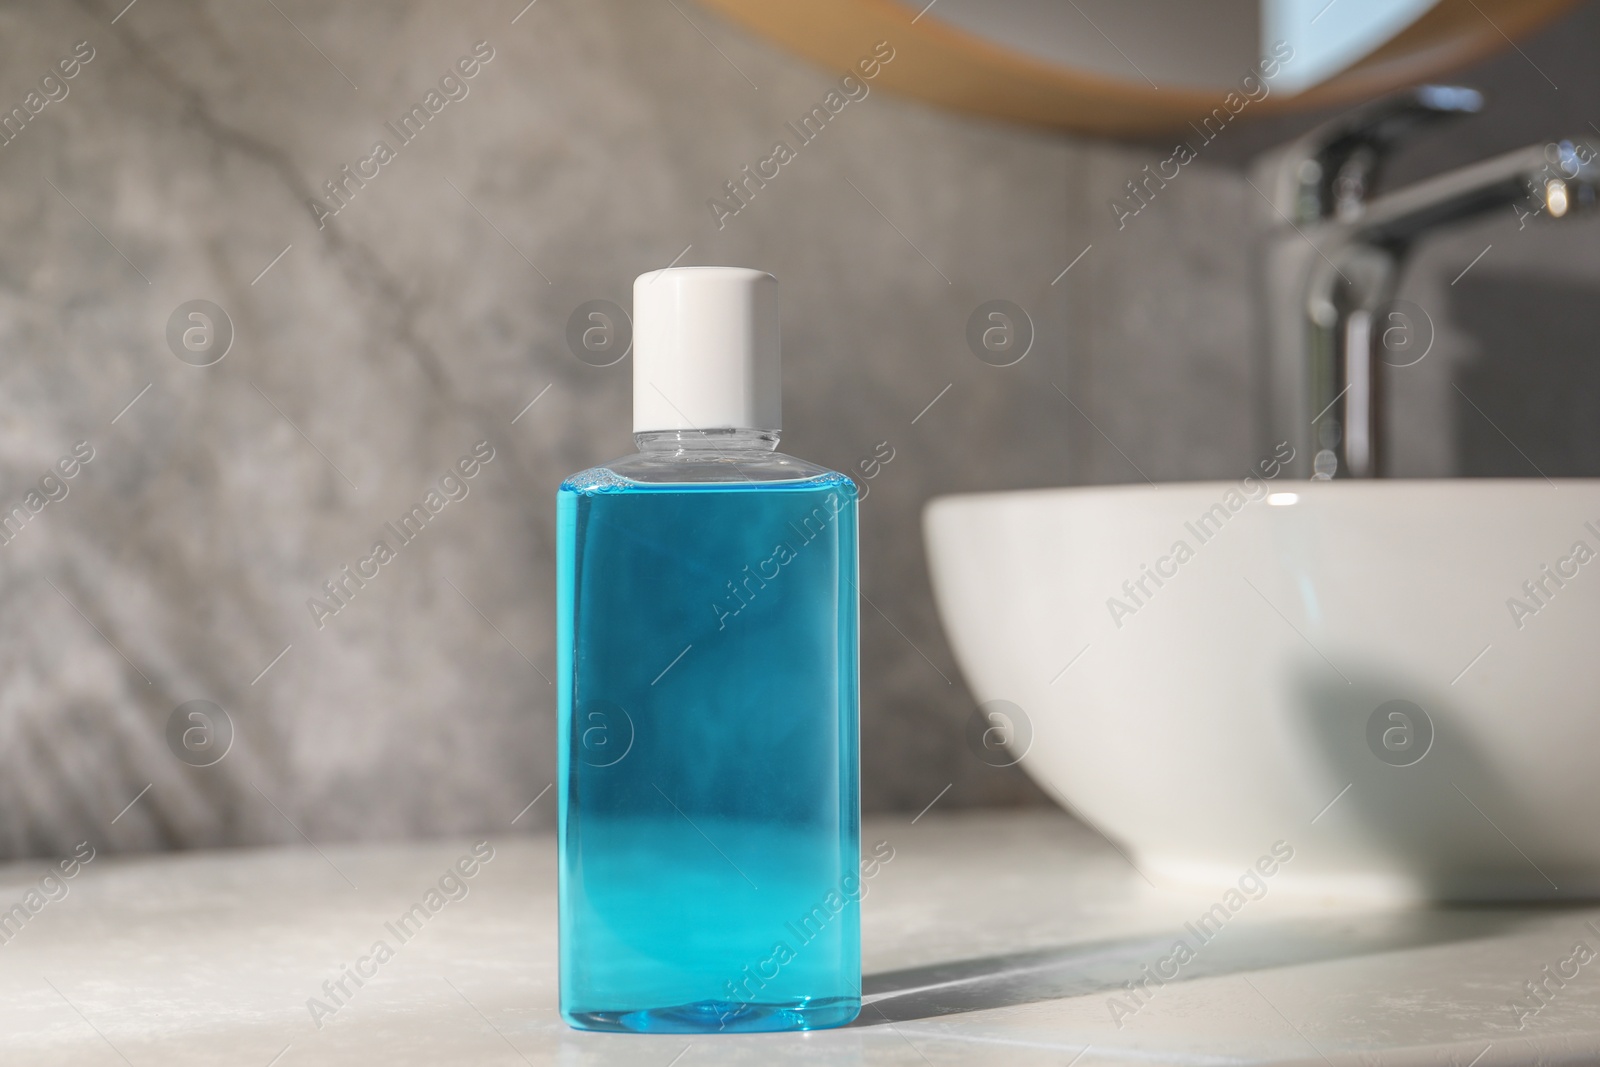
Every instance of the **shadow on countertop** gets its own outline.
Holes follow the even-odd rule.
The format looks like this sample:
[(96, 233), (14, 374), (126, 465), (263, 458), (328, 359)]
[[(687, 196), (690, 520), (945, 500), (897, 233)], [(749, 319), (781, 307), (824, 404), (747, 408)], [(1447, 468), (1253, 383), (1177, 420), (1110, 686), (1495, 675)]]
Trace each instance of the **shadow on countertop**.
[(1149, 981), (1153, 992), (1159, 985), (1490, 938), (1557, 912), (1593, 909), (1593, 902), (1579, 906), (1561, 904), (1425, 908), (1256, 923), (1224, 928), (1203, 944), (1186, 930), (1167, 934), (1089, 942), (1039, 950), (947, 962), (865, 976), (863, 1013), (851, 1026), (866, 1027), (1098, 994), (1119, 995), (1134, 1006), (1126, 985), (1154, 972), (1158, 961), (1170, 956), (1180, 936), (1195, 952), (1172, 979)]

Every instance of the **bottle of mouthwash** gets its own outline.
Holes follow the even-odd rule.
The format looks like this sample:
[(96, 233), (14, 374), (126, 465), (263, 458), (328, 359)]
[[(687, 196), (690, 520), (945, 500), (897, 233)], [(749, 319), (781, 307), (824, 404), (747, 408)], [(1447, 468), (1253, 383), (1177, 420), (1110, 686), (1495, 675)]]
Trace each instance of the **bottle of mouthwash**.
[(645, 273), (634, 285), (634, 453), (567, 478), (558, 492), (559, 862), (561, 1012), (570, 1025), (593, 1030), (696, 1033), (816, 1029), (851, 1022), (860, 1007), (857, 532), (856, 490), (848, 477), (775, 451), (781, 425), (778, 291), (772, 275), (744, 268), (688, 267)]

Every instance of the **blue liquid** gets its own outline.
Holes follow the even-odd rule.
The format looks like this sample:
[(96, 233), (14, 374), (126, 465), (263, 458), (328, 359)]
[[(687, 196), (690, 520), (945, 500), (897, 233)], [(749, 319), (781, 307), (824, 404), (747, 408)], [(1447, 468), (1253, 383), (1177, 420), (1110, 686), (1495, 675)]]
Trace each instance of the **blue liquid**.
[(593, 470), (564, 482), (558, 496), (558, 656), (561, 745), (559, 859), (561, 1011), (571, 1025), (586, 1029), (668, 1032), (795, 1030), (844, 1025), (858, 1014), (860, 1002), (856, 501), (850, 480), (835, 473), (796, 481), (683, 484), (632, 483)]

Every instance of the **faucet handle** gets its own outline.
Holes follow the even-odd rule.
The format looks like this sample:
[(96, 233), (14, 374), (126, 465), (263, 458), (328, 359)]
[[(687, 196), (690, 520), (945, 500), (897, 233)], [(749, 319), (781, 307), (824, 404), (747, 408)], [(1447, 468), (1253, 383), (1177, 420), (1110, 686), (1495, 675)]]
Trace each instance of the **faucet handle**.
[(1484, 102), (1482, 94), (1470, 88), (1444, 85), (1422, 85), (1375, 100), (1322, 124), (1272, 154), (1271, 163), (1274, 207), (1297, 223), (1311, 223), (1331, 219), (1347, 219), (1360, 215), (1383, 166), (1394, 149), (1417, 131), (1444, 120), (1480, 113)]

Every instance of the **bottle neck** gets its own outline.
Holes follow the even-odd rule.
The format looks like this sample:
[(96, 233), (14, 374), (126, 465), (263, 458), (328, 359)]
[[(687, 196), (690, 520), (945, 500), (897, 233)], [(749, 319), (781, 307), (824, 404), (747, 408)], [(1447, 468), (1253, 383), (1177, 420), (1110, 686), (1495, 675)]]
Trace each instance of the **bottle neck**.
[(779, 440), (779, 433), (775, 431), (738, 428), (719, 428), (704, 430), (663, 430), (636, 432), (633, 437), (640, 453), (657, 454), (675, 454), (692, 453), (714, 455), (744, 452), (751, 453), (768, 453), (775, 450)]

